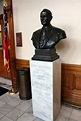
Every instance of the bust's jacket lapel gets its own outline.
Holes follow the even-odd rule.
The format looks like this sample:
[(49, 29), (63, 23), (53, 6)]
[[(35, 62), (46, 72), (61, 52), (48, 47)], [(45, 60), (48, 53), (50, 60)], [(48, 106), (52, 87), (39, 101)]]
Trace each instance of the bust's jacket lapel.
[(39, 41), (41, 30), (40, 28), (39, 30), (35, 31), (32, 36), (31, 40), (33, 40), (33, 44), (35, 48), (39, 49)]

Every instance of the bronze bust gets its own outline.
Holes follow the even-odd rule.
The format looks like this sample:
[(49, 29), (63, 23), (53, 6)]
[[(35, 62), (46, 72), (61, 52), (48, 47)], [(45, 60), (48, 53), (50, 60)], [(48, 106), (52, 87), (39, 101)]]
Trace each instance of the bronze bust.
[(52, 18), (52, 14), (51, 11), (47, 9), (43, 9), (41, 13), (40, 12), (40, 17), (41, 23), (43, 26), (42, 28), (34, 32), (33, 33), (31, 40), (33, 41), (33, 44), (35, 48), (35, 55), (31, 58), (34, 60), (42, 60), (49, 61), (53, 61), (59, 58), (59, 56), (56, 52), (55, 45), (62, 39), (66, 38), (66, 34), (65, 31), (59, 28), (52, 26), (50, 23), (53, 17)]

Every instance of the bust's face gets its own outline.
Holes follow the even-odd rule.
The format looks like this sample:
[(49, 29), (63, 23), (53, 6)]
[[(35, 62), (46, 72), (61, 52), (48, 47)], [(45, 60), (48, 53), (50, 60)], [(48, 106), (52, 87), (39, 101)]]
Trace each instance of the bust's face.
[(42, 11), (44, 12), (41, 12), (40, 17), (41, 23), (44, 27), (45, 26), (49, 25), (51, 20), (51, 17), (46, 11)]

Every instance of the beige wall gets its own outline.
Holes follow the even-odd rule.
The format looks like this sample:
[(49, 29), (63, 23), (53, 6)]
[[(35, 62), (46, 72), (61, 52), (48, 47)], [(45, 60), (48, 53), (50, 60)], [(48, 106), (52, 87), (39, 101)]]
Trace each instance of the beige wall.
[[(22, 36), (23, 46), (21, 47), (16, 47), (16, 58), (21, 59), (30, 59), (34, 53), (34, 48), (32, 44), (31, 38), (33, 31), (40, 28), (41, 27), (39, 14), (43, 8), (47, 8), (51, 10), (53, 15), (52, 24), (52, 25), (56, 26), (65, 30), (67, 35), (67, 39), (63, 40), (61, 40), (58, 44), (56, 48), (57, 48), (57, 52), (59, 53), (61, 58), (61, 62), (65, 63), (74, 64), (81, 64), (81, 0), (12, 0), (13, 2), (13, 8), (14, 26), (14, 30), (15, 36), (17, 32), (22, 32)], [(16, 44), (16, 40), (15, 38), (15, 42)]]

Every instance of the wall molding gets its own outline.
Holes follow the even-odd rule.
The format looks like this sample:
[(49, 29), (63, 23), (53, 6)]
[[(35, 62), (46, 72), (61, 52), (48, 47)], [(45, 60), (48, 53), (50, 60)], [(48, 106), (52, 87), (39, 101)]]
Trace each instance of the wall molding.
[[(61, 89), (61, 96), (62, 102), (66, 103), (73, 106), (81, 108), (81, 65), (72, 64), (68, 64), (62, 63), (61, 66), (61, 73), (62, 71), (61, 76), (61, 86), (62, 84)], [(26, 67), (26, 68), (30, 68), (30, 64), (29, 60), (17, 59), (16, 60), (16, 69)]]
[(30, 68), (30, 64), (29, 60), (20, 59), (16, 59), (16, 69), (25, 67), (26, 68)]

